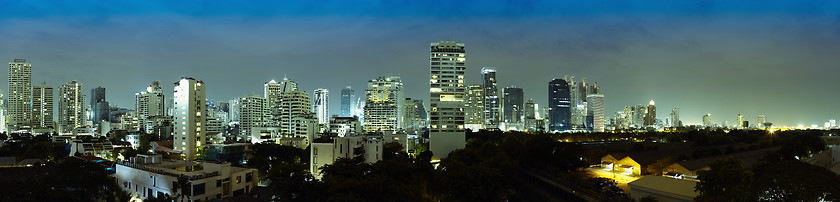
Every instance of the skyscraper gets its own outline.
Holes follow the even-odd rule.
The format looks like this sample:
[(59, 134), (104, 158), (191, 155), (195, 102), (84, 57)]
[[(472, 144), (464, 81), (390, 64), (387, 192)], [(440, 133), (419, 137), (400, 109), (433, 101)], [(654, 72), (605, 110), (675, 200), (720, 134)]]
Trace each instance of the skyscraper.
[(498, 94), (497, 84), (496, 79), (496, 71), (495, 67), (483, 67), (481, 71), (483, 78), (483, 84), (485, 100), (484, 101), (484, 119), (486, 128), (497, 128), (499, 124), (500, 119), (500, 102)]
[(349, 117), (353, 116), (353, 112), (352, 111), (354, 107), (353, 104), (355, 101), (355, 95), (354, 90), (350, 87), (352, 86), (346, 86), (341, 92), (341, 107), (340, 109), (341, 117)]
[(74, 80), (66, 84), (64, 84), (59, 88), (58, 109), (58, 117), (59, 133), (72, 133), (74, 129), (85, 125), (84, 100), (85, 96), (82, 92), (82, 85)]
[[(758, 115), (758, 117), (756, 125), (759, 128), (764, 128), (764, 123), (766, 122), (765, 117), (765, 115)], [(832, 127), (836, 126), (833, 124), (836, 123), (833, 119), (832, 122), (831, 128)]]
[(548, 131), (566, 131), (571, 129), (570, 121), (571, 117), (571, 112), (570, 91), (568, 83), (563, 79), (554, 79), (549, 83), (548, 92), (548, 101), (550, 110), (548, 115), (549, 119), (549, 126)]
[(671, 114), (670, 113), (671, 123), (671, 127), (681, 127), (682, 125), (682, 123), (679, 117), (679, 109), (675, 107), (674, 109), (673, 107)]
[(329, 113), (329, 92), (327, 89), (319, 88), (314, 91), (314, 97), (313, 110), (316, 114), (319, 124), (327, 124), (330, 118)]
[(703, 125), (703, 126), (708, 127), (713, 127), (711, 116), (710, 114), (706, 114), (702, 117)]
[(442, 41), (430, 44), (430, 149), (433, 153), (433, 159), (441, 159), (447, 157), (450, 152), (465, 147), (464, 104), (465, 96), (465, 74), (466, 66), (465, 47), (463, 43), (457, 43), (453, 41)]
[(420, 114), (417, 110), (421, 108), (418, 106), (418, 102), (416, 102), (410, 98), (405, 98), (403, 104), (403, 108), (402, 112), (403, 116), (403, 125), (400, 127), (404, 129), (408, 132), (413, 132), (419, 130), (421, 126), (422, 122), (420, 118)]
[(294, 90), (283, 92), (282, 94), (280, 104), (280, 123), (281, 133), (297, 136), (308, 136), (311, 131), (309, 126), (310, 122), (317, 125), (317, 117), (315, 117), (311, 110), (312, 109), (311, 104), (310, 95), (303, 91)]
[(511, 123), (521, 123), (522, 121), (523, 109), (524, 93), (522, 88), (518, 88), (514, 86), (515, 87), (507, 87), (503, 89), (503, 99), (502, 114), (503, 122), (510, 124)]
[(92, 114), (91, 119), (94, 125), (98, 125), (101, 121), (105, 120), (109, 120), (110, 112), (109, 104), (106, 100), (106, 90), (100, 86), (91, 90), (91, 96), (90, 105)]
[(174, 92), (174, 112), (175, 132), (173, 149), (184, 151), (185, 159), (190, 160), (195, 159), (197, 152), (207, 140), (206, 131), (201, 128), (206, 126), (206, 88), (203, 82), (190, 77), (185, 77), (175, 83)]
[[(281, 121), (281, 111), (282, 99), (283, 93), (297, 90), (297, 84), (284, 76), (283, 80), (279, 83), (273, 80), (269, 81), (264, 84), (264, 97), (268, 101), (269, 112), (271, 116), (268, 126), (279, 126)], [(307, 98), (307, 105), (310, 105), (309, 100)]]
[(54, 88), (50, 86), (47, 86), (45, 82), (38, 86), (33, 86), (32, 97), (32, 109), (33, 107), (32, 118), (33, 132), (54, 132)]
[(742, 114), (737, 114), (736, 119), (736, 123), (739, 124), (735, 127), (744, 127), (744, 120), (745, 122), (744, 118)]
[(587, 103), (588, 115), (592, 117), (591, 120), (592, 131), (597, 132), (604, 132), (605, 128), (604, 123), (605, 125), (604, 95), (598, 94), (588, 94), (587, 97)]
[(473, 85), (469, 85), (467, 88), (467, 96), (465, 102), (465, 127), (473, 131), (477, 131), (484, 128), (485, 124), (485, 102), (484, 88), (478, 84)]
[(656, 109), (655, 104), (653, 100), (652, 99), (649, 103), (649, 104), (646, 109), (646, 112), (644, 118), (644, 126), (651, 126), (656, 124)]
[(31, 124), (31, 115), (32, 111), (31, 104), (31, 63), (27, 63), (25, 59), (14, 59), (14, 61), (9, 64), (9, 75), (8, 110), (8, 122), (7, 127), (9, 131), (14, 131), (23, 129), (27, 127)]
[(165, 97), (163, 93), (162, 88), (159, 81), (154, 81), (151, 85), (147, 87), (145, 91), (137, 93), (135, 93), (135, 110), (138, 116), (138, 120), (143, 126), (143, 127), (147, 133), (152, 133), (154, 124), (153, 125), (153, 120), (149, 119), (149, 117), (163, 116), (167, 114), (166, 109)]
[(364, 120), (363, 124), (365, 132), (376, 132), (388, 130), (395, 131), (399, 129), (403, 124), (403, 117), (402, 110), (404, 99), (403, 85), (399, 76), (387, 76), (367, 81), (366, 97), (364, 109)]
[(526, 103), (524, 105), (523, 111), (523, 115), (524, 129), (527, 131), (536, 131), (537, 129), (536, 121), (537, 119), (536, 109), (536, 105), (533, 101), (533, 99), (528, 99)]

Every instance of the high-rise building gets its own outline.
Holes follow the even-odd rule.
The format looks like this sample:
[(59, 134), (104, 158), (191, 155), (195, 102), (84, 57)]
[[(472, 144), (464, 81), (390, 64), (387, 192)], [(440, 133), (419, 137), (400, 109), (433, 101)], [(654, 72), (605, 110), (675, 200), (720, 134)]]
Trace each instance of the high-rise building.
[(675, 107), (674, 109), (673, 107), (671, 114), (670, 113), (671, 124), (672, 122), (671, 127), (682, 127), (682, 123), (679, 117), (679, 109)]
[[(273, 80), (269, 81), (264, 84), (264, 96), (268, 103), (269, 110), (271, 117), (269, 122), (269, 126), (279, 126), (281, 119), (281, 113), (282, 97), (284, 92), (289, 92), (297, 90), (297, 84), (285, 77), (284, 77), (280, 84)], [(308, 98), (307, 101), (308, 104)]]
[(340, 109), (341, 117), (350, 117), (354, 116), (352, 111), (354, 107), (355, 98), (355, 94), (353, 88), (352, 90), (351, 86), (346, 86), (341, 92), (341, 107)]
[(58, 107), (58, 125), (60, 133), (72, 133), (74, 129), (85, 125), (84, 101), (85, 96), (82, 92), (82, 85), (74, 80), (66, 84), (64, 84), (59, 88)]
[(548, 101), (550, 110), (548, 114), (549, 120), (549, 126), (548, 131), (566, 131), (571, 129), (571, 109), (570, 90), (569, 85), (565, 79), (554, 79), (549, 83), (548, 92)]
[(268, 106), (267, 99), (256, 95), (247, 95), (240, 98), (238, 103), (239, 105), (239, 128), (241, 132), (240, 134), (250, 135), (253, 128), (260, 127), (264, 127), (267, 123), (270, 116), (268, 112), (269, 111)]
[(329, 92), (327, 89), (319, 88), (314, 91), (314, 97), (313, 110), (316, 114), (319, 124), (327, 124), (330, 118), (329, 113)]
[(651, 126), (656, 124), (656, 109), (655, 104), (653, 100), (651, 100), (647, 106), (644, 118), (644, 126)]
[(54, 132), (54, 88), (50, 86), (47, 86), (45, 82), (38, 86), (33, 86), (32, 95), (32, 106), (33, 110), (32, 115), (32, 123), (33, 131), (44, 132)]
[[(765, 119), (765, 115), (758, 115), (758, 120), (757, 118), (756, 126), (759, 128), (763, 128), (766, 121)], [(835, 125), (835, 121), (833, 120), (831, 120), (832, 124), (831, 127), (834, 127)]]
[(7, 120), (6, 118), (8, 113), (7, 112), (6, 108), (5, 95), (1, 89), (0, 92), (0, 133), (6, 133), (8, 132), (6, 126), (7, 128)]
[(588, 114), (592, 117), (590, 122), (591, 124), (592, 131), (597, 132), (604, 132), (605, 128), (605, 124), (604, 95), (600, 94), (587, 94), (587, 104)]
[(363, 124), (365, 132), (396, 131), (403, 125), (402, 121), (403, 117), (402, 110), (404, 98), (403, 85), (399, 76), (387, 76), (367, 81), (366, 97), (364, 109), (364, 120)]
[(735, 127), (744, 127), (744, 120), (745, 122), (743, 115), (741, 114), (737, 114), (736, 119), (737, 126)]
[(154, 81), (150, 86), (148, 86), (144, 92), (135, 93), (135, 110), (137, 114), (138, 120), (140, 122), (147, 133), (153, 133), (154, 120), (150, 119), (150, 117), (163, 116), (167, 115), (166, 110), (166, 101), (159, 81)]
[(282, 93), (281, 99), (279, 125), (281, 128), (281, 133), (286, 135), (301, 136), (307, 136), (311, 132), (309, 123), (317, 125), (317, 117), (315, 117), (311, 111), (311, 103), (309, 94), (303, 91), (293, 90)]
[(712, 118), (710, 114), (706, 114), (702, 117), (703, 125), (703, 126), (708, 127), (713, 127), (712, 119), (710, 118)]
[(31, 104), (31, 63), (27, 63), (25, 59), (14, 59), (13, 62), (9, 63), (9, 75), (8, 114), (8, 121), (7, 125), (8, 131), (13, 131), (25, 129), (29, 127), (31, 123), (31, 115), (32, 111)]
[(496, 71), (495, 67), (483, 67), (481, 71), (483, 78), (484, 97), (484, 119), (486, 128), (497, 128), (501, 119), (500, 116), (500, 112), (501, 108), (498, 93), (496, 78)]
[(442, 41), (430, 44), (430, 149), (433, 153), (433, 159), (441, 159), (447, 157), (450, 152), (465, 147), (465, 122), (464, 103), (466, 94), (465, 77), (466, 64), (465, 47), (463, 43), (457, 43), (453, 41)]
[(422, 102), (418, 103), (410, 98), (405, 98), (403, 105), (403, 111), (402, 109), (403, 117), (403, 125), (400, 127), (404, 129), (408, 132), (414, 132), (419, 130), (422, 126), (422, 122), (420, 116), (420, 112), (417, 111), (423, 107), (418, 107), (418, 104), (422, 105)]
[(536, 121), (537, 119), (536, 109), (536, 105), (533, 101), (533, 99), (528, 99), (526, 103), (524, 105), (523, 111), (523, 115), (524, 129), (527, 131), (536, 131), (537, 129)]
[[(206, 94), (204, 82), (189, 77), (185, 77), (175, 83), (174, 92), (174, 111), (175, 132), (173, 149), (183, 151), (185, 156), (186, 160), (194, 160), (199, 149), (205, 144), (207, 139), (206, 132)], [(204, 126), (205, 130), (201, 130)]]
[(469, 85), (467, 88), (467, 96), (465, 102), (465, 127), (473, 131), (477, 131), (484, 128), (485, 124), (485, 102), (484, 88), (478, 84), (473, 85)]
[(106, 90), (100, 86), (91, 90), (91, 98), (90, 103), (91, 113), (91, 119), (94, 125), (98, 125), (101, 121), (105, 120), (109, 120), (110, 108), (109, 104), (106, 100)]
[(502, 98), (503, 100), (502, 113), (503, 123), (520, 123), (523, 121), (521, 120), (523, 111), (524, 92), (522, 88), (518, 88), (514, 86), (515, 87), (507, 87), (503, 89), (503, 93)]

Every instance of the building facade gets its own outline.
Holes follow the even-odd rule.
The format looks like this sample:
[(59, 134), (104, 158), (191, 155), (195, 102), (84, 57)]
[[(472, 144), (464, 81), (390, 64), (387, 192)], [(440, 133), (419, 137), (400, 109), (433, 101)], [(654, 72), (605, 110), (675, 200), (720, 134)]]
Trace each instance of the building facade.
[(366, 98), (364, 109), (364, 120), (363, 124), (365, 132), (394, 131), (399, 130), (403, 123), (403, 105), (404, 99), (403, 85), (400, 77), (396, 76), (387, 76), (367, 81)]
[(484, 89), (484, 94), (485, 98), (484, 103), (484, 119), (486, 128), (497, 128), (501, 119), (500, 114), (501, 107), (498, 93), (496, 77), (496, 67), (483, 67), (481, 70), (483, 81), (482, 85)]
[(58, 107), (58, 128), (60, 133), (71, 133), (76, 128), (84, 126), (86, 121), (84, 104), (85, 96), (82, 92), (82, 86), (83, 85), (74, 80), (66, 84), (64, 84), (59, 88)]
[(55, 132), (54, 111), (54, 88), (50, 86), (47, 86), (45, 82), (38, 86), (33, 86), (32, 95), (32, 124), (33, 132)]
[(467, 88), (467, 96), (465, 102), (465, 127), (473, 131), (477, 131), (484, 128), (486, 123), (485, 118), (485, 99), (484, 88), (478, 84), (473, 85), (469, 85)]
[(32, 109), (31, 104), (31, 73), (31, 63), (27, 63), (25, 59), (14, 59), (13, 62), (9, 63), (9, 75), (8, 108), (7, 129), (10, 131), (24, 130), (30, 127)]
[(162, 88), (159, 81), (154, 81), (151, 85), (147, 87), (145, 91), (137, 93), (135, 93), (135, 110), (137, 114), (138, 119), (142, 124), (147, 133), (151, 133), (154, 127), (153, 122), (155, 122), (148, 117), (162, 116), (166, 115), (166, 109), (165, 96), (163, 93)]
[(354, 90), (350, 87), (352, 86), (346, 86), (341, 92), (341, 97), (340, 116), (343, 117), (351, 117), (354, 115), (352, 111), (354, 108), (354, 104), (356, 100)]
[(553, 132), (571, 130), (571, 106), (569, 86), (565, 79), (554, 79), (549, 83), (548, 94), (549, 99), (548, 101), (550, 110), (549, 111), (549, 128), (546, 130)]
[(101, 121), (105, 120), (109, 120), (110, 112), (110, 108), (109, 104), (106, 100), (106, 89), (100, 86), (96, 88), (91, 89), (90, 110), (91, 108), (91, 121), (95, 124), (93, 125), (98, 125)]
[(327, 124), (329, 120), (329, 92), (327, 89), (319, 88), (314, 91), (314, 99), (312, 111), (315, 112), (318, 119), (318, 124)]
[(465, 122), (464, 103), (466, 95), (465, 77), (466, 63), (465, 47), (463, 43), (457, 43), (453, 41), (442, 41), (430, 44), (430, 149), (434, 154), (433, 159), (438, 159), (445, 158), (451, 152), (465, 147)]
[(588, 94), (587, 97), (587, 105), (588, 105), (587, 109), (589, 110), (588, 114), (592, 117), (590, 122), (591, 126), (593, 132), (605, 132), (605, 112), (604, 95), (598, 94)]
[(205, 144), (207, 139), (206, 132), (206, 87), (203, 82), (190, 77), (185, 77), (175, 83), (174, 92), (174, 117), (175, 127), (174, 144), (173, 149), (183, 151), (186, 160), (191, 160), (195, 159), (199, 149)]

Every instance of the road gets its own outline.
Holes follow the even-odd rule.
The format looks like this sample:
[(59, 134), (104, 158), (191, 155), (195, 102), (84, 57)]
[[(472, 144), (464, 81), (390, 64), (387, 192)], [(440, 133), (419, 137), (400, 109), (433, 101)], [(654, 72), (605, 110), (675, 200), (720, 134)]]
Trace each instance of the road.
[(589, 172), (593, 174), (593, 176), (607, 178), (615, 180), (615, 181), (619, 188), (620, 188), (626, 192), (624, 193), (630, 194), (630, 190), (628, 186), (628, 183), (636, 180), (640, 178), (638, 177), (630, 176), (620, 173), (616, 173), (595, 168), (587, 168), (586, 170)]

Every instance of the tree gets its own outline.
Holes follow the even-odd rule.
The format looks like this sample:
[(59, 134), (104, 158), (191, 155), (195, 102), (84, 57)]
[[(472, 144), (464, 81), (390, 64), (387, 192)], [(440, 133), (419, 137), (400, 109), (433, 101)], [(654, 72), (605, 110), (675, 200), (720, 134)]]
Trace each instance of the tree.
[(753, 195), (757, 196), (759, 200), (774, 201), (840, 201), (840, 179), (832, 172), (821, 167), (809, 164), (796, 160), (787, 160), (768, 164), (755, 167), (755, 173), (756, 179), (753, 188)]
[(666, 168), (674, 163), (672, 159), (670, 157), (666, 157), (656, 161), (656, 162), (652, 164), (647, 167), (648, 172), (656, 176), (661, 176), (664, 171)]
[(740, 160), (730, 156), (730, 157), (718, 159), (709, 165), (710, 170), (702, 170), (698, 172), (698, 182), (694, 190), (700, 192), (694, 201), (754, 201), (752, 196), (744, 193), (749, 193), (752, 184), (754, 180), (754, 175), (752, 171), (743, 167)]

